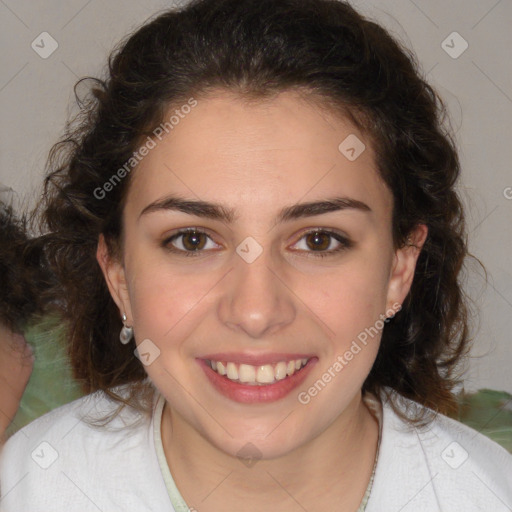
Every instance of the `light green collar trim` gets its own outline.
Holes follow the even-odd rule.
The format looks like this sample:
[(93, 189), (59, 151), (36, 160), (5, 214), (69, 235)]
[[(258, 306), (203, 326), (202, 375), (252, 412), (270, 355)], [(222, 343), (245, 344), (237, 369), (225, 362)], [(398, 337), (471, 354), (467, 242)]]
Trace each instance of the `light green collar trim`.
[(154, 419), (153, 430), (155, 447), (158, 460), (163, 478), (173, 507), (176, 512), (191, 512), (176, 486), (168, 466), (163, 447), (161, 436), (161, 426), (162, 414), (165, 403), (165, 399), (163, 395), (159, 393), (154, 413)]

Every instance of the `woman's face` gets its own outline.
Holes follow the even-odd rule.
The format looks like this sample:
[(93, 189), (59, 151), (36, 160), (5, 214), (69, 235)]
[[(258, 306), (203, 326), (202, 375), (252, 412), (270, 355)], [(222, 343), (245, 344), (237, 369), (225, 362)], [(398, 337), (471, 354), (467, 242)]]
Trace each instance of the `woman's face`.
[[(334, 117), (290, 91), (271, 99), (247, 104), (234, 95), (222, 91), (199, 100), (147, 154), (134, 172), (124, 212), (124, 262), (106, 262), (103, 242), (97, 255), (107, 276), (112, 295), (134, 329), (136, 342), (148, 375), (166, 398), (171, 410), (216, 447), (235, 456), (248, 442), (256, 446), (264, 459), (282, 455), (317, 437), (359, 401), (361, 387), (371, 368), (378, 350), (384, 318), (397, 312), (410, 287), (418, 250), (410, 247), (394, 250), (391, 232), (392, 194), (378, 175), (370, 142), (347, 120)], [(415, 240), (420, 247), (425, 235), (425, 227), (418, 228)], [(196, 233), (178, 233), (195, 228)]]

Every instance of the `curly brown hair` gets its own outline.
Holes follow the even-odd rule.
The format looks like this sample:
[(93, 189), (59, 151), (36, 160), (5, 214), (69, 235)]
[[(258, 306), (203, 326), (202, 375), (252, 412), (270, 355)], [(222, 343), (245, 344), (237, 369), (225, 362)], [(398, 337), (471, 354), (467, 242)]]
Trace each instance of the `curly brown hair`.
[[(421, 222), (428, 227), (428, 235), (418, 260), (413, 284), (400, 312), (384, 326), (380, 351), (362, 390), (378, 393), (387, 387), (436, 411), (452, 415), (456, 409), (455, 385), (459, 382), (459, 364), (469, 347), (468, 304), (461, 286), (461, 271), (467, 252), (463, 208), (454, 187), (460, 171), (456, 147), (445, 125), (445, 107), (433, 88), (422, 77), (414, 56), (381, 27), (357, 13), (348, 3), (332, 0), (195, 0), (182, 8), (163, 12), (132, 34), (111, 54), (105, 79), (94, 78), (87, 99), (78, 99), (81, 112), (68, 126), (65, 138), (51, 149), (48, 165), (42, 217), (47, 256), (60, 282), (56, 292), (61, 298), (68, 329), (69, 351), (76, 378), (80, 379), (86, 392), (101, 390), (122, 403), (143, 408), (136, 396), (148, 384), (143, 365), (133, 355), (133, 346), (119, 344), (120, 313), (110, 295), (95, 256), (100, 234), (104, 235), (111, 255), (121, 255), (122, 213), (131, 177), (129, 173), (105, 193), (104, 185), (131, 159), (139, 146), (163, 120), (170, 106), (183, 104), (189, 97), (202, 98), (215, 89), (226, 89), (255, 100), (293, 89), (308, 92), (332, 112), (349, 117), (372, 141), (378, 170), (394, 197), (392, 229), (395, 248), (403, 247), (408, 234)], [(129, 383), (131, 393), (126, 400), (111, 388)]]
[(52, 279), (44, 260), (42, 241), (36, 238), (30, 238), (27, 233), (28, 220), (25, 215), (17, 215), (12, 207), (0, 200), (0, 322), (10, 330), (19, 333), (24, 332), (30, 322), (35, 321), (38, 317), (43, 315), (48, 306), (49, 296), (48, 291), (52, 286)]

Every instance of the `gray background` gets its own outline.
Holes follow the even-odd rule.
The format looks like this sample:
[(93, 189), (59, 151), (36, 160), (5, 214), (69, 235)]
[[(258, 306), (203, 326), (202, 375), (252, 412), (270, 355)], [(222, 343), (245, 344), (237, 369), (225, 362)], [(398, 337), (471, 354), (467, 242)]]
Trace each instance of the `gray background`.
[[(463, 169), (463, 177), (460, 189), (468, 209), (470, 250), (486, 265), (489, 276), (488, 285), (477, 265), (469, 265), (468, 290), (481, 314), (472, 321), (478, 329), (464, 386), (470, 390), (486, 387), (512, 392), (511, 364), (512, 360), (512, 266), (510, 260), (512, 253), (512, 143), (512, 98), (510, 53), (512, 46), (512, 0), (506, 0), (386, 0), (355, 0), (353, 5), (385, 26), (415, 52), (425, 73), (447, 102), (460, 151)], [(68, 115), (74, 112), (73, 85), (81, 76), (101, 74), (109, 52), (120, 39), (158, 11), (170, 6), (174, 2), (151, 0), (111, 0), (107, 2), (81, 0), (59, 1), (0, 0), (2, 54), (1, 58), (0, 97), (1, 113), (0, 184), (10, 190), (19, 207), (35, 205), (48, 151), (61, 134)], [(47, 31), (58, 43), (58, 49), (44, 60), (31, 46), (33, 40), (41, 46), (39, 34)], [(43, 52), (49, 49), (49, 39), (45, 39)], [(469, 46), (462, 54), (465, 40)]]

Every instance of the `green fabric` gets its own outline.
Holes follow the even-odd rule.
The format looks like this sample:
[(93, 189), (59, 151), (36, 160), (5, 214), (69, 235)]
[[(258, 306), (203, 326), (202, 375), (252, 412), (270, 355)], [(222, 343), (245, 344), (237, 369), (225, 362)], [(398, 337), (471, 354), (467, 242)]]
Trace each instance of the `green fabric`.
[(459, 402), (461, 406), (461, 410), (458, 420), (469, 426), (485, 435), (501, 445), (512, 453), (512, 395), (508, 393), (487, 389), (483, 389), (474, 394), (465, 394), (460, 397)]
[(55, 317), (49, 317), (36, 324), (29, 326), (25, 331), (25, 338), (34, 351), (35, 359), (33, 370), (18, 411), (6, 434), (11, 435), (15, 432), (35, 419), (56, 408), (83, 396), (80, 386), (72, 377), (72, 373), (65, 350), (63, 340), (63, 330)]

